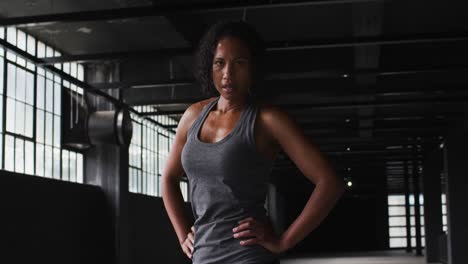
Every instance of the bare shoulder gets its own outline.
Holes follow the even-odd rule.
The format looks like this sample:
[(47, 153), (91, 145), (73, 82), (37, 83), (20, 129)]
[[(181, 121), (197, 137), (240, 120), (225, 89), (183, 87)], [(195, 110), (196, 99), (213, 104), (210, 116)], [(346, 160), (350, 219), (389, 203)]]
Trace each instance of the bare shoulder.
[(271, 129), (272, 128), (282, 122), (293, 122), (293, 120), (291, 116), (277, 106), (269, 103), (263, 103), (259, 105), (259, 120), (262, 124)]
[(182, 134), (185, 139), (188, 130), (192, 125), (195, 120), (206, 105), (215, 99), (216, 99), (216, 97), (212, 97), (207, 99), (196, 102), (190, 105), (185, 111), (182, 117), (179, 122), (178, 129), (177, 129), (178, 134)]

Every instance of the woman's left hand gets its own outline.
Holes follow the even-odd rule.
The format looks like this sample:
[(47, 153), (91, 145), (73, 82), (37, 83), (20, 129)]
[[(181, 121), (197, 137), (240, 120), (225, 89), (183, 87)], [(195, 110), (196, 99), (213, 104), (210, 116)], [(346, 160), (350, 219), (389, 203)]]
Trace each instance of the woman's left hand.
[(249, 238), (240, 241), (240, 244), (244, 246), (247, 245), (259, 244), (270, 251), (277, 254), (281, 253), (286, 250), (286, 248), (282, 240), (277, 237), (269, 221), (267, 222), (258, 221), (252, 217), (249, 217), (240, 221), (239, 220), (239, 225), (233, 229), (233, 236), (236, 238)]

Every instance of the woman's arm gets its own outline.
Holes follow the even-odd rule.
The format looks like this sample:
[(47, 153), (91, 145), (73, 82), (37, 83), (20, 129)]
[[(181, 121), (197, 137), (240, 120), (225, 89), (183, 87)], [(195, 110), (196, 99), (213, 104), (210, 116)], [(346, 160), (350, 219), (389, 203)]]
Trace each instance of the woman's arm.
[(266, 106), (260, 113), (260, 118), (262, 123), (267, 129), (268, 133), (277, 141), (284, 151), (307, 178), (316, 185), (314, 190), (300, 215), (295, 220), (283, 234), (280, 239), (280, 243), (283, 251), (293, 247), (307, 236), (310, 232), (316, 228), (329, 213), (341, 195), (343, 194), (345, 187), (343, 180), (338, 178), (330, 165), (315, 145), (310, 142), (303, 132), (287, 114), (273, 106)]
[[(336, 176), (333, 169), (325, 159), (316, 146), (309, 141), (302, 131), (288, 115), (277, 108), (272, 106), (263, 106), (260, 112), (259, 124), (263, 131), (268, 132), (268, 137), (279, 144), (280, 146), (307, 178), (316, 185), (314, 190), (300, 215), (295, 220), (283, 234), (278, 238), (274, 233), (269, 223), (262, 223), (251, 217), (238, 221), (239, 225), (233, 229), (234, 237), (242, 239), (239, 244), (244, 245), (260, 244), (272, 252), (277, 253), (281, 253), (294, 246), (308, 235), (313, 230), (317, 227), (328, 214), (344, 191), (344, 182)], [(245, 237), (255, 237), (244, 240)]]
[(277, 239), (273, 234), (270, 226), (258, 222), (251, 217), (245, 219), (239, 222), (239, 226), (233, 229), (234, 237), (243, 238), (247, 236), (255, 236), (257, 237), (241, 241), (241, 245), (249, 245), (258, 243), (273, 252), (279, 253), (293, 247), (317, 227), (328, 214), (344, 191), (344, 182), (336, 176), (334, 171), (315, 145), (311, 143), (294, 121), (285, 113), (273, 106), (264, 106), (260, 112), (259, 122), (272, 139), (279, 144), (284, 151), (308, 179), (315, 184), (315, 188), (301, 213), (281, 236)]
[(180, 188), (180, 181), (184, 173), (181, 161), (181, 153), (186, 141), (188, 128), (191, 126), (198, 111), (197, 112), (198, 105), (194, 104), (187, 108), (178, 125), (177, 131), (174, 142), (170, 150), (162, 175), (162, 196), (165, 208), (176, 233), (181, 246), (187, 238), (187, 235), (191, 230), (189, 221), (187, 216), (182, 194)]

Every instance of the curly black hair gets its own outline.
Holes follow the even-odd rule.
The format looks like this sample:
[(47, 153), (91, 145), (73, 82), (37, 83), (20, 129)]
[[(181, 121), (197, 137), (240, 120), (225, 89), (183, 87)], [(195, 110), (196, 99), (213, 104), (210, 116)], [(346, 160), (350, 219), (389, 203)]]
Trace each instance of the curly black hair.
[(201, 39), (195, 55), (194, 74), (196, 79), (201, 85), (203, 93), (207, 96), (218, 96), (219, 94), (214, 85), (212, 78), (212, 64), (216, 46), (221, 39), (227, 37), (234, 37), (244, 41), (250, 50), (253, 80), (249, 91), (250, 99), (254, 101), (260, 101), (262, 98), (262, 91), (264, 75), (264, 56), (265, 50), (264, 43), (258, 32), (250, 25), (243, 21), (230, 20), (232, 21), (221, 21), (211, 26)]

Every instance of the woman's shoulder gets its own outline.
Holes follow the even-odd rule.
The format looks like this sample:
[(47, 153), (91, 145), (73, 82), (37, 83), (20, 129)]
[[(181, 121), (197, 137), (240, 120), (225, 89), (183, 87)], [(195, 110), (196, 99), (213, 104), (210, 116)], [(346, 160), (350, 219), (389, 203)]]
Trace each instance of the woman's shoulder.
[(257, 106), (258, 111), (257, 115), (258, 115), (260, 120), (265, 121), (272, 121), (278, 118), (288, 118), (289, 116), (288, 114), (279, 107), (271, 103), (267, 102), (261, 102), (256, 104)]
[(217, 98), (218, 97), (210, 97), (212, 98), (205, 99), (194, 103), (189, 106), (186, 110), (184, 114), (185, 115), (186, 113), (193, 117), (194, 116), (198, 116), (205, 106)]
[(196, 102), (190, 105), (185, 111), (182, 117), (179, 122), (178, 130), (180, 129), (185, 134), (192, 125), (193, 123), (200, 114), (204, 107), (211, 102), (216, 99), (216, 97), (212, 97), (207, 99)]

